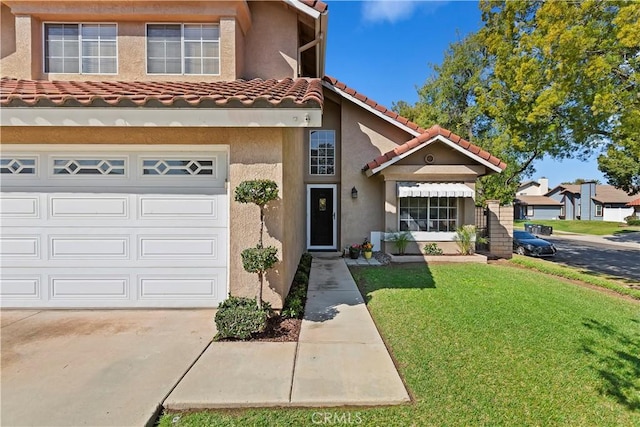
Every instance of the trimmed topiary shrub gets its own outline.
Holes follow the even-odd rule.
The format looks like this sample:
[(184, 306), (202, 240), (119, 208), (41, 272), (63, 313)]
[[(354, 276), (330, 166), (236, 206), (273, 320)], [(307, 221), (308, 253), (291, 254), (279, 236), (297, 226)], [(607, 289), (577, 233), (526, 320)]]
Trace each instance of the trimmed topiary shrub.
[(237, 297), (230, 297), (220, 304), (215, 316), (215, 322), (218, 330), (215, 339), (232, 338), (245, 340), (251, 338), (252, 334), (263, 332), (266, 326), (268, 317), (271, 310), (268, 304), (264, 303), (262, 309), (258, 308), (254, 299)]

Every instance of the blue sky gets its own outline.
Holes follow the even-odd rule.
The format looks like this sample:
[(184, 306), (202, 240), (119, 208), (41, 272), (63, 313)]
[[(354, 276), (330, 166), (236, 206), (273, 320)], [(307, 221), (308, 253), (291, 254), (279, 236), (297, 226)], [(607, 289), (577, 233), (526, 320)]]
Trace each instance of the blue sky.
[[(482, 23), (477, 1), (442, 1), (374, 0), (362, 1), (326, 0), (329, 5), (329, 32), (327, 42), (327, 55), (326, 74), (336, 78), (376, 101), (390, 108), (395, 101), (403, 100), (413, 104), (418, 99), (417, 90), (424, 83), (430, 72), (429, 64), (440, 64), (444, 52), (449, 44), (480, 28)], [(603, 174), (597, 170), (597, 163), (594, 157), (586, 162), (575, 160), (555, 161), (546, 159), (535, 164), (536, 172), (531, 178), (548, 177), (552, 186), (578, 178), (598, 179), (606, 184)]]

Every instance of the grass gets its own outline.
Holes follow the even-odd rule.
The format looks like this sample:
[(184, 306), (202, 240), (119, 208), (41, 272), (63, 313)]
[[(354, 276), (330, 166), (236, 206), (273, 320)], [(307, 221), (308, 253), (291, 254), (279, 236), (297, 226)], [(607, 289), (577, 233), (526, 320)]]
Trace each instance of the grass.
[(534, 271), (523, 274), (521, 269), (504, 264), (483, 265), (447, 264), (430, 266), (410, 265), (353, 269), (354, 276), (367, 298), (369, 308), (398, 365), (399, 370), (416, 401), (409, 405), (379, 408), (291, 409), (271, 409), (205, 412), (178, 415), (182, 417), (173, 424), (174, 414), (164, 414), (159, 426), (315, 426), (314, 414), (327, 412), (341, 417), (346, 415), (366, 426), (452, 426), (485, 425), (524, 426), (535, 425), (640, 426), (640, 304), (597, 291), (576, 286)]
[(514, 227), (520, 229), (524, 229), (524, 223), (530, 223), (539, 224), (548, 226), (552, 226), (554, 231), (560, 231), (583, 234), (600, 235), (609, 235), (630, 232), (640, 232), (640, 227), (636, 226), (632, 226), (622, 225), (616, 222), (594, 221), (566, 220), (514, 220)]
[(609, 289), (624, 295), (627, 295), (640, 300), (640, 288), (633, 288), (624, 284), (623, 282), (606, 278), (595, 274), (589, 271), (583, 271), (575, 268), (553, 263), (545, 260), (517, 255), (514, 254), (513, 258), (508, 262), (524, 267), (555, 276), (563, 277), (567, 279), (576, 280), (589, 284)]

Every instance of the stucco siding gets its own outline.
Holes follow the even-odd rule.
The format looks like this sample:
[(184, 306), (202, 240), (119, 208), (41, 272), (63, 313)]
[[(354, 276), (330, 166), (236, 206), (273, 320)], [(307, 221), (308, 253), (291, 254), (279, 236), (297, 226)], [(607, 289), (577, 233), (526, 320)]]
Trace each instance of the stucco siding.
[[(355, 243), (361, 243), (363, 239), (369, 237), (371, 231), (385, 231), (385, 190), (383, 176), (377, 176), (367, 177), (362, 171), (363, 166), (381, 154), (390, 150), (409, 139), (407, 134), (356, 106), (345, 101), (342, 105), (342, 149), (340, 202), (341, 206), (341, 247)], [(358, 192), (358, 198), (352, 198), (351, 192), (354, 186)]]
[[(71, 80), (98, 80), (227, 81), (241, 77), (245, 64), (244, 31), (253, 32), (252, 40), (261, 40), (262, 46), (256, 46), (248, 58), (254, 68), (263, 71), (260, 76), (249, 73), (248, 77), (278, 78), (293, 77), (293, 72), (284, 73), (271, 63), (282, 64), (284, 55), (271, 56), (278, 43), (284, 43), (287, 47), (283, 52), (288, 56), (296, 52), (297, 32), (297, 22), (295, 14), (284, 8), (259, 8), (258, 12), (270, 14), (276, 12), (277, 16), (254, 16), (260, 24), (255, 30), (251, 26), (248, 6), (242, 2), (191, 2), (179, 1), (153, 2), (54, 2), (11, 2), (11, 8), (2, 5), (2, 55), (0, 62), (3, 76), (26, 79)], [(116, 74), (45, 73), (43, 65), (43, 24), (47, 22), (78, 23), (92, 22), (113, 23), (117, 25), (118, 70)], [(209, 23), (218, 24), (220, 28), (220, 73), (215, 75), (169, 74), (147, 74), (146, 61), (146, 24), (161, 23)], [(265, 22), (273, 23), (274, 19), (280, 24), (266, 30), (270, 37), (264, 37), (265, 32), (256, 35), (254, 31), (265, 31)], [(260, 62), (256, 62), (256, 52), (260, 52)], [(293, 65), (286, 61), (289, 71)], [(272, 35), (276, 36), (275, 45)]]
[(279, 2), (263, 1), (249, 2), (252, 15), (252, 27), (245, 39), (245, 55), (243, 77), (248, 78), (274, 78), (279, 79), (297, 76), (297, 44), (298, 40), (297, 19), (296, 15)]
[(283, 210), (279, 215), (284, 223), (283, 259), (285, 275), (283, 284), (284, 296), (287, 293), (296, 271), (299, 260), (306, 247), (306, 190), (304, 181), (303, 164), (300, 160), (304, 155), (303, 133), (307, 130), (297, 129), (284, 130), (283, 153), (283, 186), (282, 190)]

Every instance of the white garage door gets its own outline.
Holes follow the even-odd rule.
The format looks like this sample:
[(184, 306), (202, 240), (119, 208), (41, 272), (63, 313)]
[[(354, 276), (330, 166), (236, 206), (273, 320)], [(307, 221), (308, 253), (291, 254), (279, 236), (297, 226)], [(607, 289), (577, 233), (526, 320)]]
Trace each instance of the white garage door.
[(0, 212), (2, 227), (0, 246), (1, 261), (0, 298), (3, 307), (214, 307), (227, 296), (228, 233), (227, 152), (225, 147), (211, 146), (206, 147), (110, 146), (68, 146), (53, 150), (51, 146), (17, 147), (4, 145), (1, 157), (2, 194)]

